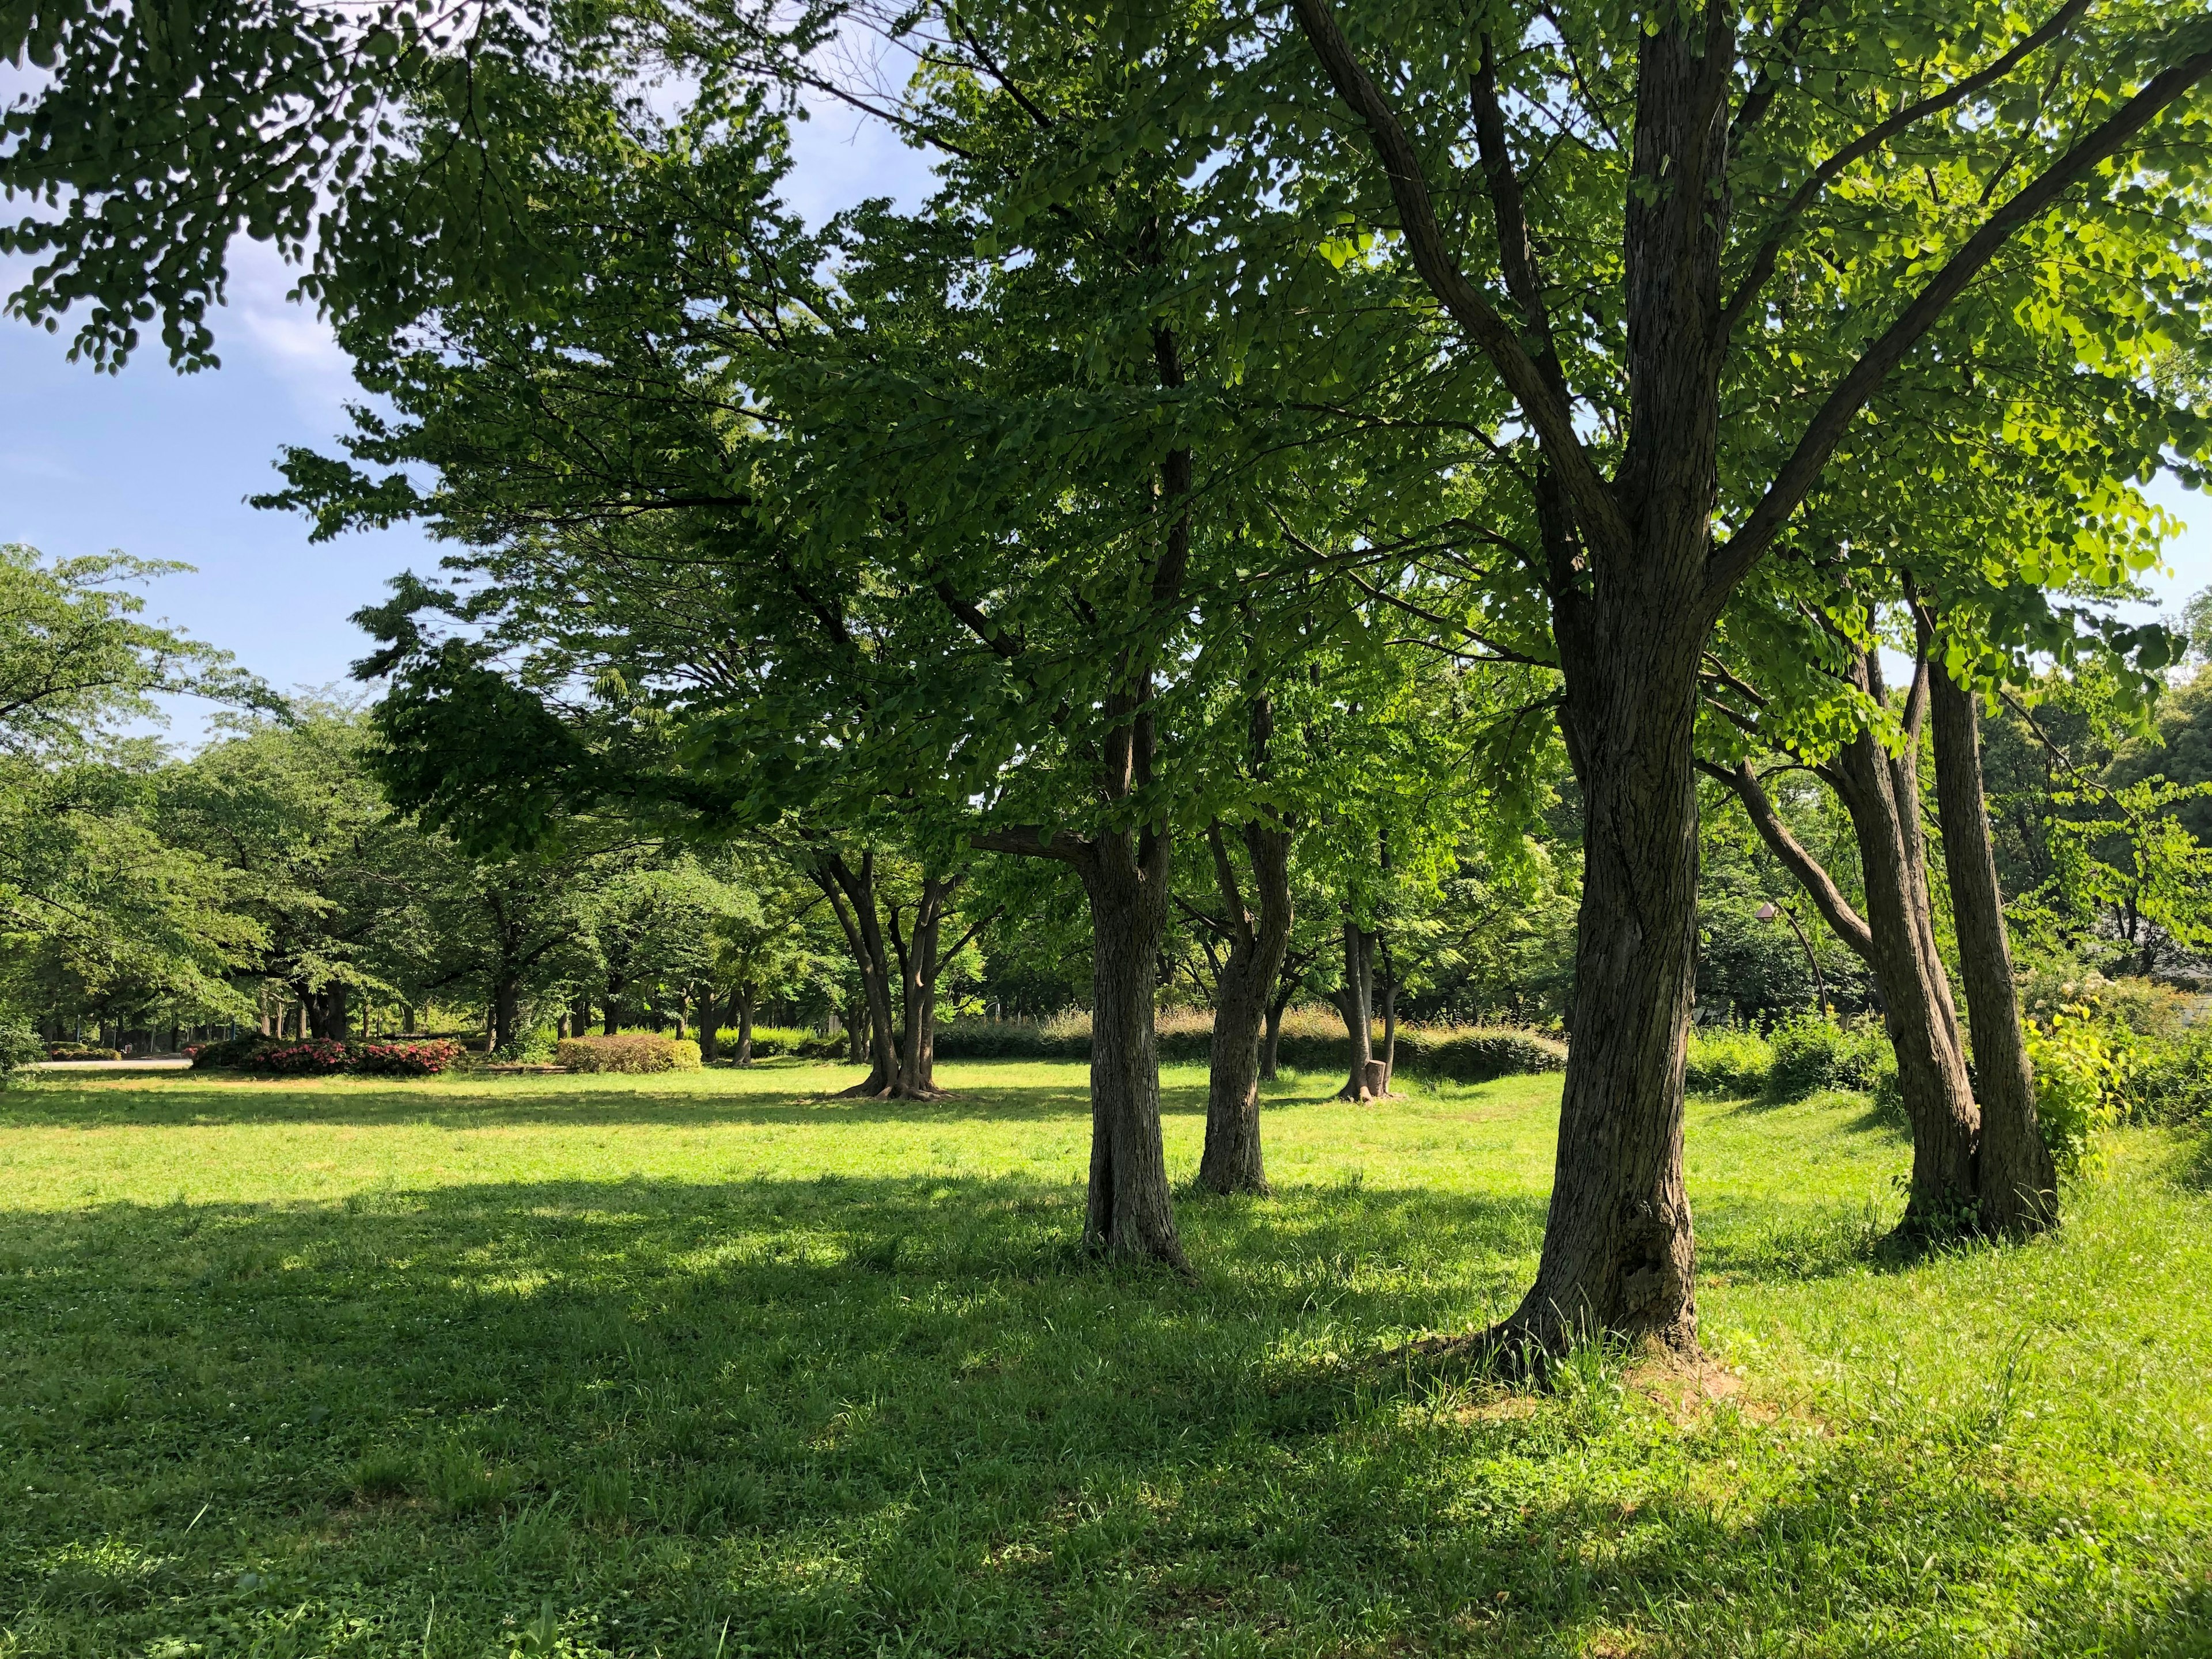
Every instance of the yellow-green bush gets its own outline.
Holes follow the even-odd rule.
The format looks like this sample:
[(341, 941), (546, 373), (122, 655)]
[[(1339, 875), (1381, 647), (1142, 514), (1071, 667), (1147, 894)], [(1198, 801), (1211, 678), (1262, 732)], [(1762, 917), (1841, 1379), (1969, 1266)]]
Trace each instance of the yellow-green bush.
[(2119, 1120), (2127, 1103), (2131, 1059), (2130, 1046), (2120, 1030), (2097, 1020), (2087, 1005), (2074, 1005), (2054, 1012), (2027, 1030), (2027, 1045), (2035, 1079), (2038, 1113), (2044, 1138), (2062, 1172), (2073, 1173), (2093, 1168), (2097, 1161), (2096, 1137)]
[(701, 1049), (697, 1042), (652, 1033), (626, 1033), (618, 1035), (580, 1037), (561, 1040), (556, 1049), (556, 1062), (573, 1071), (588, 1073), (651, 1073), (702, 1068)]
[(1775, 1057), (1771, 1045), (1757, 1031), (1733, 1026), (1695, 1027), (1689, 1035), (1685, 1085), (1692, 1092), (1733, 1097), (1756, 1097), (1765, 1087)]

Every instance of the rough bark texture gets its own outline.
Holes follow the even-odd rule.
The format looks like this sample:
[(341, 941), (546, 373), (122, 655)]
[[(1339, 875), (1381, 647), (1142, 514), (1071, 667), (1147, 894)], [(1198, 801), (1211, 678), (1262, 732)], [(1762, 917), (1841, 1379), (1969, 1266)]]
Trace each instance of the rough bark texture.
[(891, 938), (897, 956), (903, 1024), (899, 1054), (900, 1073), (896, 1092), (903, 1098), (933, 1098), (937, 1095), (933, 1074), (935, 1012), (938, 981), (945, 957), (940, 952), (943, 921), (963, 877), (924, 876), (909, 936), (900, 931), (896, 908), (891, 915)]
[(1967, 1004), (1981, 1117), (1977, 1178), (1980, 1224), (1993, 1232), (2020, 1236), (2055, 1224), (2058, 1216), (2055, 1164), (2040, 1130), (1992, 849), (1979, 754), (1978, 717), (1972, 694), (1954, 683), (1937, 662), (1929, 694), (1939, 814)]
[(1243, 827), (1243, 838), (1252, 866), (1258, 915), (1248, 912), (1218, 823), (1208, 830), (1219, 892), (1230, 932), (1231, 950), (1218, 978), (1215, 1017), (1211, 1041), (1206, 1125), (1199, 1177), (1200, 1186), (1218, 1194), (1268, 1192), (1261, 1142), (1258, 1089), (1260, 1034), (1285, 950), (1293, 917), (1288, 875), (1291, 834), (1272, 822), (1253, 821)]

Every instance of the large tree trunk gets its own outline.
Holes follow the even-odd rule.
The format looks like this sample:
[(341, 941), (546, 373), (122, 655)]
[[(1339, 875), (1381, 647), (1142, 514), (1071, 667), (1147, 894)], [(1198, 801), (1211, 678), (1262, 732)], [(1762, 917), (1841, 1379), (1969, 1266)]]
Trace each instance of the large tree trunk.
[(1291, 833), (1270, 822), (1251, 821), (1243, 827), (1243, 836), (1252, 866), (1259, 915), (1247, 913), (1218, 821), (1207, 831), (1219, 892), (1231, 931), (1231, 950), (1218, 977), (1215, 1014), (1210, 1047), (1207, 1116), (1199, 1179), (1200, 1186), (1217, 1193), (1267, 1193), (1258, 1097), (1259, 1036), (1289, 938), (1293, 916), (1288, 870)]
[(491, 1002), (492, 1030), (490, 1035), (491, 1046), (495, 1050), (509, 1048), (516, 1040), (520, 1006), (520, 986), (511, 978), (502, 977), (494, 987)]
[(1571, 1035), (1551, 1200), (1537, 1277), (1517, 1311), (1487, 1339), (1509, 1353), (1524, 1341), (1552, 1352), (1602, 1330), (1696, 1352), (1693, 1239), (1683, 1171), (1684, 1073), (1693, 984), (1698, 817), (1690, 743), (1694, 721), (1697, 640), (1652, 605), (1591, 605), (1562, 634), (1568, 693), (1561, 720), (1585, 799), (1584, 884), (1578, 919)]
[(1104, 834), (1088, 842), (1075, 862), (1091, 904), (1094, 960), (1091, 1074), (1093, 1134), (1085, 1233), (1085, 1247), (1109, 1255), (1157, 1260), (1187, 1268), (1173, 1218), (1162, 1139), (1154, 1014), (1159, 954), (1166, 930), (1171, 867), (1170, 837), (1163, 828)]
[(754, 1063), (753, 1049), (756, 996), (753, 986), (748, 981), (733, 988), (731, 997), (732, 1015), (737, 1036), (734, 1065), (749, 1069)]
[(1339, 1098), (1358, 1101), (1374, 1098), (1372, 1037), (1372, 963), (1376, 934), (1362, 928), (1348, 913), (1342, 925), (1344, 948), (1343, 987), (1331, 997), (1345, 1021), (1351, 1051), (1347, 1079), (1339, 1092)]
[(1971, 1018), (1971, 1034), (1981, 1116), (1977, 1179), (1980, 1224), (1990, 1231), (2018, 1237), (2055, 1224), (2058, 1216), (2055, 1164), (2040, 1131), (1988, 823), (1978, 743), (1978, 722), (1972, 693), (1954, 684), (1938, 659), (1934, 667), (1930, 696), (1938, 804), (1960, 963)]

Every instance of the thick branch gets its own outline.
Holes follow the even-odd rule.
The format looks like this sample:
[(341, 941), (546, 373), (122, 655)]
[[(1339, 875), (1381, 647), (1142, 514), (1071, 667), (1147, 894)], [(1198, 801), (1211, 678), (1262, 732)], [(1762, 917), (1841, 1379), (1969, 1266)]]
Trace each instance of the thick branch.
[(1740, 761), (1733, 769), (1699, 760), (1698, 769), (1729, 787), (1738, 797), (1764, 842), (1797, 880), (1837, 936), (1871, 967), (1874, 945), (1870, 927), (1849, 904), (1826, 871), (1795, 837), (1779, 817), (1747, 761)]
[[(2071, 151), (2001, 207), (1929, 283), (1888, 331), (1863, 355), (1829, 396), (1756, 507), (1736, 532), (1711, 556), (1705, 610), (1716, 617), (1737, 583), (1766, 550), (1812, 488), (1852, 420), (1914, 346), (2017, 229), (2049, 207), (2064, 191), (2119, 150), (2162, 111), (2212, 74), (2212, 47), (2190, 56), (2161, 73)], [(1315, 0), (1298, 0), (1302, 9)]]
[(1574, 430), (1571, 406), (1557, 397), (1511, 328), (1469, 282), (1445, 245), (1427, 183), (1413, 144), (1389, 102), (1357, 59), (1327, 0), (1291, 0), (1300, 25), (1335, 90), (1365, 126), (1390, 188), (1407, 247), (1425, 283), (1462, 331), (1492, 362), (1558, 471), (1586, 538), (1616, 548), (1629, 541), (1625, 522), (1607, 486)]

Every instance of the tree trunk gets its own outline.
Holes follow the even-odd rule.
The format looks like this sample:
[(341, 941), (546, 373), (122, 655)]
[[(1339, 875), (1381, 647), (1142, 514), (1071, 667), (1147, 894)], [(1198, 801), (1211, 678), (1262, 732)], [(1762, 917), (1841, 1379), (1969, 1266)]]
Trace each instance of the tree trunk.
[(604, 1024), (603, 1030), (605, 1035), (611, 1036), (618, 1034), (619, 1025), (616, 992), (610, 987), (603, 1006)]
[(1488, 1340), (1508, 1352), (1525, 1342), (1553, 1353), (1601, 1330), (1695, 1352), (1694, 1249), (1682, 1166), (1685, 1060), (1693, 986), (1698, 820), (1691, 750), (1698, 646), (1651, 605), (1591, 605), (1561, 633), (1568, 691), (1562, 723), (1585, 799), (1584, 887), (1577, 919), (1575, 989), (1553, 1188), (1538, 1274), (1519, 1308)]
[(1989, 827), (1979, 751), (1978, 716), (1972, 693), (1954, 684), (1938, 659), (1934, 667), (1930, 696), (1939, 815), (1968, 1008), (1981, 1118), (1977, 1180), (1980, 1224), (1992, 1232), (2021, 1237), (2054, 1224), (2058, 1218), (2055, 1164), (2041, 1133), (2024, 1036)]
[(901, 1079), (899, 1057), (894, 1046), (890, 961), (885, 947), (875, 890), (873, 851), (865, 852), (856, 869), (835, 851), (824, 854), (812, 878), (830, 898), (860, 977), (868, 1012), (870, 1074), (861, 1082), (840, 1092), (847, 1097), (887, 1097), (897, 1092)]
[(1339, 1098), (1358, 1101), (1373, 1097), (1370, 1066), (1372, 1062), (1372, 958), (1376, 934), (1361, 928), (1348, 914), (1343, 924), (1345, 963), (1343, 988), (1333, 998), (1346, 1023), (1351, 1053), (1347, 1080), (1339, 1093)]
[(1381, 936), (1379, 945), (1383, 967), (1384, 985), (1382, 1004), (1384, 1043), (1381, 1063), (1382, 1085), (1381, 1093), (1389, 1094), (1395, 1074), (1395, 1054), (1397, 1029), (1396, 1005), (1398, 991), (1397, 979), (1387, 936)]
[(732, 1003), (737, 1033), (737, 1046), (734, 1062), (739, 1067), (749, 1068), (755, 1063), (752, 1051), (755, 1018), (755, 997), (752, 987), (748, 982), (732, 992)]
[(1158, 1260), (1188, 1272), (1173, 1218), (1162, 1140), (1154, 1012), (1160, 949), (1166, 933), (1171, 866), (1170, 837), (1164, 829), (1105, 833), (1085, 845), (1076, 863), (1091, 905), (1094, 963), (1091, 1073), (1093, 1133), (1085, 1231), (1085, 1248), (1108, 1255)]
[[(1923, 839), (1919, 831), (1918, 708), (1925, 695), (1923, 664), (1907, 698), (1904, 752), (1893, 758), (1871, 732), (1863, 732), (1842, 750), (1833, 769), (1843, 785), (1861, 856), (1875, 974), (1883, 995), (1885, 1020), (1899, 1062), (1899, 1085), (1913, 1133), (1914, 1161), (1903, 1231), (1927, 1236), (1952, 1231), (1972, 1215), (1976, 1193), (1975, 1151), (1978, 1121), (1947, 974), (1935, 947)], [(1878, 659), (1869, 655), (1856, 665), (1863, 685), (1877, 702), (1884, 696)]]
[(503, 979), (495, 986), (492, 1004), (491, 1047), (495, 1049), (507, 1048), (516, 1041), (519, 1019), (520, 987), (511, 979)]
[(899, 955), (902, 1011), (904, 1017), (897, 1093), (903, 1097), (928, 1099), (938, 1097), (933, 1079), (935, 1005), (938, 977), (942, 963), (940, 951), (942, 926), (947, 906), (963, 878), (957, 875), (948, 878), (925, 876), (916, 907), (911, 939), (898, 937), (894, 915), (893, 940)]
[(1278, 1074), (1279, 1046), (1283, 1020), (1295, 988), (1288, 985), (1279, 985), (1267, 1006), (1265, 1028), (1259, 1051), (1259, 1079), (1263, 1081), (1274, 1081)]
[(848, 1020), (848, 1062), (854, 1064), (860, 1064), (867, 1058), (869, 1037), (869, 1016), (866, 1001), (861, 1001), (852, 1012)]
[(1243, 836), (1252, 866), (1259, 912), (1256, 920), (1246, 912), (1218, 822), (1207, 830), (1224, 914), (1231, 926), (1231, 948), (1218, 977), (1215, 1013), (1210, 1048), (1207, 1117), (1199, 1181), (1209, 1191), (1267, 1193), (1258, 1098), (1259, 1033), (1283, 959), (1293, 920), (1288, 870), (1291, 835), (1273, 821), (1255, 820), (1243, 826)]

